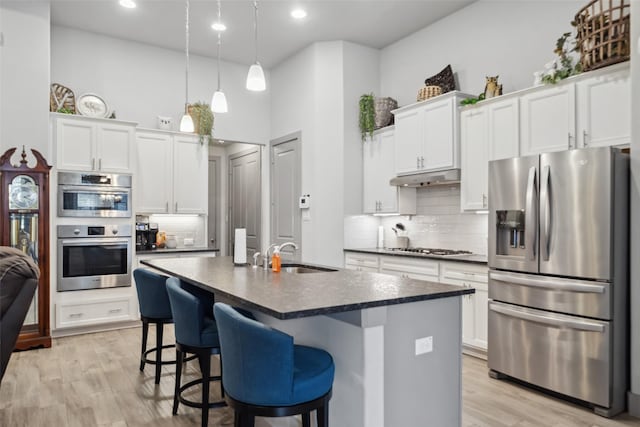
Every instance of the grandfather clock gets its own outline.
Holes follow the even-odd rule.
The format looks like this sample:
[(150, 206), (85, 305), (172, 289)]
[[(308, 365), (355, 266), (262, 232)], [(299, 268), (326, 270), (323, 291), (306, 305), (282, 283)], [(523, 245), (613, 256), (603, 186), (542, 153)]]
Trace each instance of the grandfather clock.
[(21, 350), (42, 346), (51, 347), (49, 304), (49, 262), (49, 172), (51, 168), (38, 150), (30, 149), (37, 162), (33, 168), (28, 167), (26, 159), (27, 155), (23, 147), (19, 166), (11, 165), (10, 160), (17, 148), (8, 149), (0, 158), (0, 245), (17, 248), (31, 256), (40, 269), (38, 287), (16, 344), (16, 349)]

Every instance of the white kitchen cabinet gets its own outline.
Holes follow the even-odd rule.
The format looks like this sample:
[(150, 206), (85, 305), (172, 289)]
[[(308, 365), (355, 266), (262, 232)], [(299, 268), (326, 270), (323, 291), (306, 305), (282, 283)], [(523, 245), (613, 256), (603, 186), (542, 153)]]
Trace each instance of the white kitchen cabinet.
[(59, 303), (55, 305), (55, 321), (56, 329), (99, 325), (108, 323), (137, 320), (138, 316), (138, 310), (135, 305), (136, 301), (132, 298), (126, 297), (106, 298), (92, 298), (81, 301), (67, 302)]
[(495, 101), (485, 104), (488, 111), (488, 151), (489, 160), (495, 160), (518, 157), (520, 152), (519, 148), (520, 122), (519, 99), (516, 97)]
[(458, 128), (459, 124), (458, 107), (460, 101), (467, 96), (458, 92), (450, 92), (440, 96), (394, 110), (396, 135), (395, 152), (395, 169), (396, 175), (414, 174), (422, 172), (444, 170), (459, 167), (459, 157), (460, 153)]
[(361, 253), (347, 252), (349, 253), (345, 253), (345, 269), (355, 270), (359, 271), (378, 272), (379, 270), (379, 263), (378, 256), (376, 255)]
[(393, 186), (389, 184), (390, 179), (395, 177), (394, 158), (394, 128), (386, 128), (374, 133), (373, 137), (364, 143), (363, 152), (363, 213), (396, 213), (408, 215), (416, 214), (416, 189)]
[(590, 147), (620, 145), (629, 145), (631, 140), (631, 91), (629, 73), (629, 69), (625, 68), (614, 72), (599, 74), (576, 82), (577, 126), (578, 147)]
[(72, 170), (121, 173), (132, 173), (134, 162), (134, 139), (136, 123), (119, 121), (108, 119), (98, 119), (52, 113), (55, 139), (56, 165), (59, 170)]
[(467, 109), (461, 113), (461, 210), (480, 210), (488, 208), (488, 162), (489, 140), (489, 109), (485, 108)]
[(426, 259), (404, 258), (400, 256), (380, 256), (380, 273), (398, 275), (402, 277), (428, 281), (435, 282), (439, 282), (439, 262), (434, 260)]
[(135, 201), (137, 213), (145, 213), (206, 214), (208, 203), (208, 145), (200, 143), (197, 136), (157, 131), (141, 131), (136, 134), (137, 160), (137, 178), (134, 184), (136, 194)]
[(440, 263), (440, 282), (448, 284), (471, 288), (475, 288), (475, 293), (463, 296), (463, 343), (469, 352), (483, 354), (487, 348), (488, 324), (488, 270), (487, 266), (460, 262), (440, 262)]
[(575, 86), (571, 81), (567, 81), (525, 94), (520, 98), (521, 106), (521, 132), (520, 147), (521, 155), (525, 156), (549, 152), (571, 149), (576, 147), (575, 123)]

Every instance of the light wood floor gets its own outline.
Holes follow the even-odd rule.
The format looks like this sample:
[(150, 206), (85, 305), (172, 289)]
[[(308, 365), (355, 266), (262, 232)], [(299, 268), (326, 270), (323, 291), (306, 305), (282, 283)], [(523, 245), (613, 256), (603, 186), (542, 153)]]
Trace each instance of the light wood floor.
[[(174, 379), (172, 367), (164, 367), (161, 385), (154, 387), (153, 367), (148, 365), (143, 374), (138, 371), (138, 354), (141, 334), (139, 327), (107, 332), (54, 339), (52, 348), (14, 353), (0, 388), (0, 427), (69, 426), (87, 427), (92, 426), (199, 426), (201, 412), (181, 405), (177, 416), (171, 415)], [(567, 403), (507, 382), (489, 379), (484, 361), (465, 356), (463, 368), (463, 427), (616, 427), (629, 426), (640, 427), (640, 420), (625, 415), (609, 420), (593, 414), (590, 410)], [(232, 412), (227, 408), (211, 410), (209, 426), (233, 425)], [(277, 420), (277, 426), (298, 426), (297, 419)], [(196, 363), (189, 363), (186, 369), (192, 377), (196, 374)], [(258, 419), (257, 427), (270, 425), (267, 421)], [(165, 343), (173, 338), (165, 328)], [(150, 342), (155, 340), (151, 327)], [(422, 427), (418, 426), (385, 426), (390, 427)]]

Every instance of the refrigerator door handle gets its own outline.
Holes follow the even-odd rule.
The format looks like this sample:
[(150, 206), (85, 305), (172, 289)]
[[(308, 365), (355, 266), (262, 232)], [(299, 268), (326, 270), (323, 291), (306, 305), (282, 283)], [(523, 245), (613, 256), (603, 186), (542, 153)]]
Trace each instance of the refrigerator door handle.
[(490, 310), (504, 315), (528, 321), (536, 322), (560, 328), (566, 328), (578, 330), (598, 332), (603, 333), (606, 326), (593, 322), (576, 320), (560, 319), (548, 316), (527, 312), (523, 310), (514, 309), (492, 303), (488, 304)]
[(549, 194), (550, 190), (550, 168), (548, 165), (543, 167), (540, 189), (540, 201), (542, 217), (540, 234), (541, 236), (541, 247), (540, 251), (542, 260), (547, 261), (549, 260), (549, 254), (551, 222), (551, 203)]
[(576, 282), (565, 282), (560, 279), (549, 278), (540, 279), (523, 276), (519, 276), (501, 273), (497, 273), (492, 271), (489, 276), (490, 279), (496, 281), (520, 285), (547, 289), (561, 291), (589, 293), (596, 293), (601, 294), (605, 292), (605, 286), (596, 284)]
[(525, 239), (527, 246), (527, 258), (530, 260), (536, 260), (536, 226), (538, 221), (537, 216), (537, 209), (535, 205), (535, 200), (536, 196), (534, 193), (536, 188), (537, 168), (532, 166), (529, 170), (526, 193), (525, 232)]

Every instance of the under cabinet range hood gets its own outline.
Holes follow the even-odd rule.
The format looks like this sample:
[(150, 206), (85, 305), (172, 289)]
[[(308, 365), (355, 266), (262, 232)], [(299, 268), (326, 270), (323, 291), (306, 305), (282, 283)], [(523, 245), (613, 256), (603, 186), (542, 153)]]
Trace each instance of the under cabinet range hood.
[(425, 172), (423, 173), (395, 177), (390, 180), (390, 185), (394, 186), (415, 187), (422, 187), (451, 184), (460, 182), (460, 169), (449, 169), (449, 170)]

